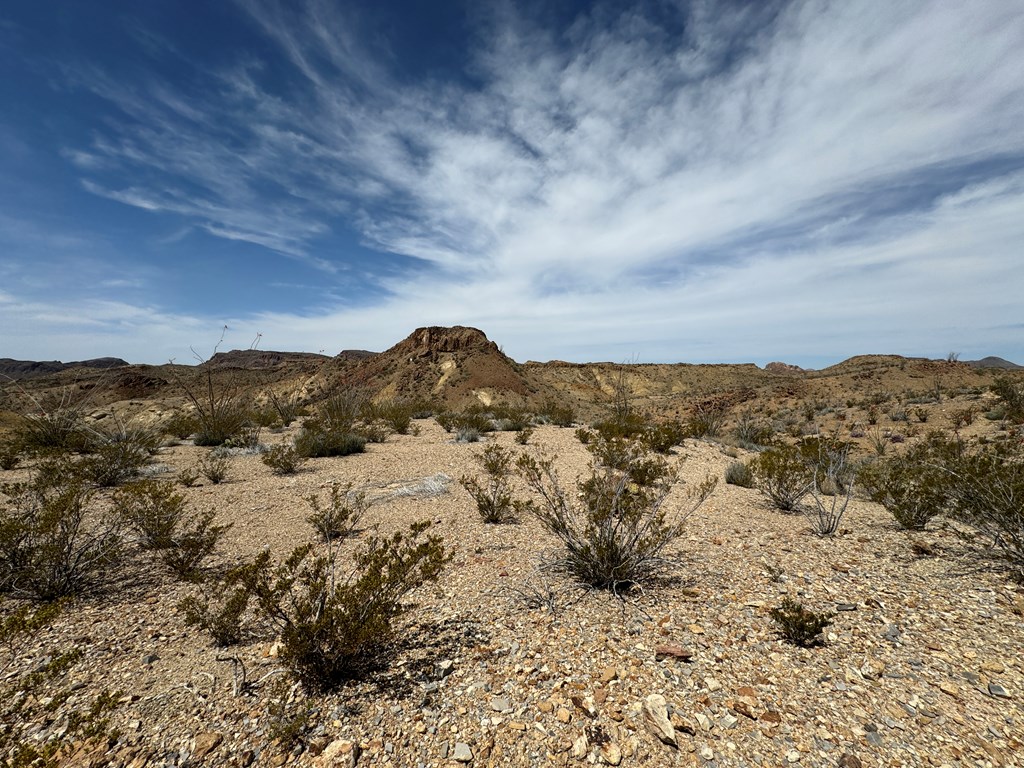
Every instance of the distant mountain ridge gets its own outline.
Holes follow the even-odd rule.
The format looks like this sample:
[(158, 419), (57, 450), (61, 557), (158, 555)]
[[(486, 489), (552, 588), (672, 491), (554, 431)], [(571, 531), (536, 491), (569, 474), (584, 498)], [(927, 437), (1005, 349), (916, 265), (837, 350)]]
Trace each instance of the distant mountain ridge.
[(12, 380), (21, 380), (42, 377), (74, 368), (106, 369), (130, 366), (128, 362), (120, 358), (108, 357), (103, 357), (82, 361), (75, 361), (66, 363), (59, 361), (26, 361), (7, 358), (0, 358), (0, 377)]
[(999, 357), (993, 356), (988, 356), (979, 360), (971, 361), (962, 361), (966, 364), (974, 368), (992, 368), (1008, 370), (1019, 370), (1024, 369), (1024, 366), (1016, 364)]

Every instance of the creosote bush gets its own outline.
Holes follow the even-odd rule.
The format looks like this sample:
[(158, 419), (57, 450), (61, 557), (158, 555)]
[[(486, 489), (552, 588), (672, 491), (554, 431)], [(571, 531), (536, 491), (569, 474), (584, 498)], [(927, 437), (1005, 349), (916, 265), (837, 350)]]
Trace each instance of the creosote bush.
[(146, 479), (121, 488), (113, 495), (113, 505), (118, 514), (139, 536), (143, 547), (160, 551), (163, 562), (182, 578), (192, 579), (197, 576), (203, 560), (214, 552), (219, 541), (230, 527), (213, 523), (215, 516), (213, 511), (191, 512), (185, 507), (185, 497), (176, 492), (171, 482)]
[[(615, 590), (648, 580), (666, 566), (665, 548), (682, 534), (687, 514), (698, 508), (710, 495), (715, 485), (714, 478), (709, 478), (689, 494), (688, 510), (670, 519), (664, 503), (678, 478), (677, 471), (656, 458), (653, 465), (644, 448), (634, 444), (629, 454), (610, 463), (595, 458), (589, 478), (577, 481), (576, 492), (569, 492), (559, 480), (551, 458), (536, 459), (527, 455), (520, 456), (517, 466), (527, 485), (538, 498), (530, 509), (545, 528), (562, 541), (563, 550), (553, 565), (587, 585)], [(634, 478), (637, 473), (645, 478), (643, 485)], [(645, 465), (641, 472), (633, 472), (636, 465)]]
[(859, 474), (859, 479), (871, 500), (881, 504), (891, 513), (899, 526), (907, 530), (923, 530), (931, 519), (944, 513), (949, 505), (949, 475), (941, 467), (941, 458), (932, 455), (936, 447), (930, 439), (913, 447), (902, 455), (876, 461), (865, 466)]
[(813, 473), (808, 468), (798, 447), (788, 444), (769, 449), (761, 453), (751, 461), (750, 466), (755, 486), (768, 497), (774, 507), (786, 511), (793, 511), (804, 496), (810, 491), (813, 481)]
[(313, 494), (303, 497), (313, 511), (306, 519), (313, 527), (322, 541), (328, 543), (352, 535), (368, 507), (365, 494), (361, 492), (353, 492), (351, 482), (344, 485), (335, 481), (331, 487), (327, 503), (322, 503), (319, 497)]
[(748, 464), (740, 461), (734, 461), (729, 464), (725, 471), (725, 482), (731, 485), (735, 485), (746, 488), (751, 488), (755, 485), (753, 475)]
[(279, 567), (271, 566), (269, 551), (261, 553), (241, 575), (241, 582), (250, 594), (257, 613), (274, 628), (283, 642), (282, 660), (308, 689), (327, 690), (380, 666), (395, 630), (394, 621), (410, 608), (404, 601), (411, 590), (437, 578), (450, 558), (438, 536), (424, 536), (430, 524), (424, 521), (389, 537), (371, 537), (353, 554), (353, 568), (339, 566), (336, 550), (329, 548), (326, 554), (315, 554), (310, 544), (297, 548)]
[(97, 512), (89, 508), (93, 494), (71, 462), (55, 462), (45, 472), (38, 472), (30, 482), (0, 485), (0, 576), (0, 592), (45, 602), (85, 593), (101, 585), (107, 569), (121, 562), (123, 552), (121, 527), (116, 517)]
[(240, 643), (245, 635), (243, 620), (251, 598), (250, 592), (245, 586), (240, 584), (240, 574), (236, 569), (211, 589), (207, 587), (201, 594), (187, 597), (180, 602), (178, 608), (182, 613), (187, 626), (193, 626), (208, 633), (216, 646), (226, 647)]
[(347, 456), (351, 454), (360, 454), (367, 450), (367, 438), (353, 433), (351, 427), (336, 426), (336, 422), (321, 418), (309, 418), (304, 421), (301, 428), (295, 438), (295, 451), (301, 457), (307, 459), (320, 459), (332, 456)]
[(205, 456), (198, 462), (197, 467), (198, 471), (212, 484), (220, 484), (226, 480), (230, 471), (231, 461), (228, 456), (219, 453), (211, 452)]
[(511, 481), (513, 474), (514, 453), (496, 444), (491, 444), (474, 457), (485, 473), (482, 481), (476, 477), (463, 476), (460, 481), (473, 498), (482, 520), (486, 523), (498, 524), (514, 522), (524, 507), (523, 503), (512, 498)]
[(770, 610), (769, 614), (776, 623), (783, 638), (789, 642), (802, 647), (810, 647), (822, 642), (821, 636), (824, 629), (831, 625), (835, 613), (817, 612), (805, 608), (798, 602), (788, 597), (784, 597), (779, 607)]
[(279, 444), (272, 447), (262, 454), (261, 461), (272, 470), (274, 474), (283, 475), (295, 474), (301, 467), (305, 460), (301, 457), (293, 446)]

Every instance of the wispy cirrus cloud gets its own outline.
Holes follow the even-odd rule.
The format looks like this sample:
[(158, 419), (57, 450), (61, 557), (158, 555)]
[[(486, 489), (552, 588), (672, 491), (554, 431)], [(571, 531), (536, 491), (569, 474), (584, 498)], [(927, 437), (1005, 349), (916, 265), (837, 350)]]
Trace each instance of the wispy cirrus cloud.
[[(1024, 351), (1005, 329), (1024, 278), (1014, 266), (1024, 234), (1024, 82), (1024, 18), (1005, 2), (899, 4), (802, 2), (744, 6), (707, 2), (679, 3), (670, 24), (644, 6), (594, 5), (566, 28), (551, 29), (513, 3), (474, 9), (475, 41), (464, 77), (397, 77), (391, 64), (403, 53), (364, 33), (370, 21), (318, 0), (295, 5), (271, 0), (239, 0), (242, 15), (276, 55), (261, 60), (240, 51), (229, 65), (205, 72), (156, 36), (146, 40), (192, 73), (171, 83), (154, 72), (124, 80), (96, 68), (77, 68), (74, 81), (117, 111), (86, 143), (66, 149), (89, 192), (155, 214), (169, 214), (220, 239), (249, 242), (330, 273), (349, 265), (330, 237), (350, 231), (381, 258), (358, 266), (363, 279), (381, 289), (375, 301), (238, 317), (298, 348), (332, 348), (331, 339), (358, 326), (362, 340), (340, 346), (385, 346), (423, 323), (476, 323), (523, 357), (590, 357), (600, 345), (656, 359), (745, 359), (870, 351), (883, 342), (896, 351), (941, 354), (945, 345), (1001, 344), (1007, 355)], [(406, 269), (396, 269), (384, 254), (403, 256)]]

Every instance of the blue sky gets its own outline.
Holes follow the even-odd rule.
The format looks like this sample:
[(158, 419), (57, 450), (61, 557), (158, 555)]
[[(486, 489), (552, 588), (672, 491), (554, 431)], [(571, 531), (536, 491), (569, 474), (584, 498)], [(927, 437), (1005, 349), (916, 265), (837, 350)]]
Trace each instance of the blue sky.
[(514, 358), (659, 362), (783, 361), (817, 367), (862, 352), (971, 358), (992, 353), (1024, 364), (1024, 13), (1015, 1), (861, 2), (432, 2), (119, 0), (11, 0), (0, 12), (0, 357), (68, 360), (115, 354), (134, 362), (190, 361), (190, 345), (205, 351), (229, 327), (223, 348), (245, 348), (260, 333), (260, 348), (335, 353), (345, 348), (385, 349), (421, 325), (477, 325)]

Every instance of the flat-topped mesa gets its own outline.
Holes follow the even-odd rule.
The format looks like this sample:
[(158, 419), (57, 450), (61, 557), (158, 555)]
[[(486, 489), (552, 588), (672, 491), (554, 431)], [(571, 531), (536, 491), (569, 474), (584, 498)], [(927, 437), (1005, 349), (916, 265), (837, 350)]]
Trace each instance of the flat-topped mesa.
[(409, 357), (422, 358), (432, 358), (441, 353), (491, 352), (501, 354), (500, 350), (496, 344), (488, 339), (484, 333), (476, 328), (461, 326), (444, 327), (440, 326), (419, 327), (405, 339), (383, 354), (398, 353)]

